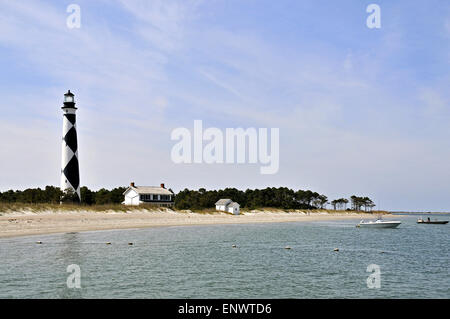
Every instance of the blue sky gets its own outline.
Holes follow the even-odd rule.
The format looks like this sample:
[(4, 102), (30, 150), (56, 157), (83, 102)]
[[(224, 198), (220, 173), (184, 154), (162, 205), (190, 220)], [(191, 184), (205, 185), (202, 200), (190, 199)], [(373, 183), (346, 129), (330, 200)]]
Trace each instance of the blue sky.
[[(0, 190), (58, 185), (60, 168), (61, 112), (62, 95), (70, 88), (76, 95), (78, 114), (79, 154), (82, 184), (94, 189), (127, 185), (131, 180), (140, 185), (157, 185), (162, 182), (177, 191), (186, 188), (260, 188), (271, 186), (311, 189), (327, 195), (332, 199), (355, 194), (369, 196), (383, 209), (402, 210), (450, 210), (450, 108), (449, 104), (450, 20), (450, 3), (446, 1), (292, 1), (230, 0), (140, 1), (126, 0), (104, 1), (18, 1), (0, 0)], [(258, 165), (183, 165), (171, 163), (170, 151), (175, 142), (170, 140), (170, 132), (177, 127), (192, 128), (195, 119), (203, 120), (204, 127), (253, 127), (280, 128), (280, 169), (276, 175), (260, 175)], [(372, 2), (381, 7), (381, 29), (368, 29), (366, 8)], [(68, 29), (66, 8), (73, 2), (81, 7), (81, 29)]]

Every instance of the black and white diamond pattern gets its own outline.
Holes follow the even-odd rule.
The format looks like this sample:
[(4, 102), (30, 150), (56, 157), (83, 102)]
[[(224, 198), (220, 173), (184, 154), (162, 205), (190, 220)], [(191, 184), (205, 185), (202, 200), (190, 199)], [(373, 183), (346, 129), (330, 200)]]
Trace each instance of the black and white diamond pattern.
[(63, 117), (63, 130), (62, 153), (61, 189), (64, 191), (71, 189), (78, 195), (78, 201), (80, 201), (80, 182), (79, 173), (78, 150), (75, 109), (64, 109), (65, 113)]

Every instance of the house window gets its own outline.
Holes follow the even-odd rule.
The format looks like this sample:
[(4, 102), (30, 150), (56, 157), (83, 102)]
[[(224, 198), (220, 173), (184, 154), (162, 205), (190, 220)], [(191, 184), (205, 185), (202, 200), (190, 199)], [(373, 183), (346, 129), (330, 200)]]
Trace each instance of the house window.
[(141, 194), (140, 196), (140, 200), (143, 201), (151, 201), (151, 195), (149, 194)]
[(166, 201), (170, 201), (170, 195), (161, 195), (161, 200)]
[(158, 195), (151, 195), (153, 196), (153, 200), (157, 200), (155, 201), (159, 200), (158, 197)]

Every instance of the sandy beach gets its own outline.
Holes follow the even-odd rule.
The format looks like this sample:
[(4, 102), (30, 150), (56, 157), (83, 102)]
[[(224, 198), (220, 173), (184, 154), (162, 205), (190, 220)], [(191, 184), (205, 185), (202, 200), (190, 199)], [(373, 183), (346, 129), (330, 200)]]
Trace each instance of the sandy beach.
[(136, 210), (125, 212), (102, 212), (80, 211), (66, 212), (68, 211), (18, 212), (7, 213), (0, 216), (0, 237), (9, 237), (72, 232), (153, 227), (225, 224), (260, 223), (313, 221), (346, 220), (374, 219), (375, 215), (371, 214), (349, 212), (344, 213), (314, 212), (303, 212), (299, 211), (289, 212), (267, 212), (258, 211), (244, 212), (237, 216), (219, 212), (211, 214), (203, 213), (196, 213), (189, 211), (177, 211), (166, 209), (159, 210)]

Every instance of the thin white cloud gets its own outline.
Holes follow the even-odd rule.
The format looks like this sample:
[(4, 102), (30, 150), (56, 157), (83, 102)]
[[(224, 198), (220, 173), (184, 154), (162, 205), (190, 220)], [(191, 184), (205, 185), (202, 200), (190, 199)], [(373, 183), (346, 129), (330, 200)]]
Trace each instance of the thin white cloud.
[(215, 76), (210, 73), (203, 70), (200, 70), (200, 73), (216, 85), (222, 88), (236, 96), (240, 98), (242, 98), (242, 96), (238, 91), (228, 84), (222, 81), (217, 79)]

